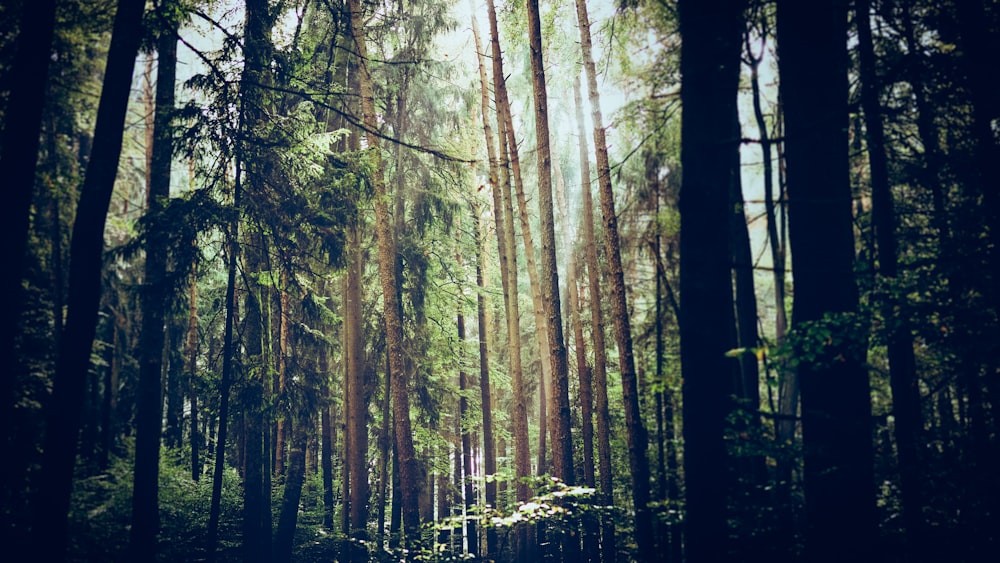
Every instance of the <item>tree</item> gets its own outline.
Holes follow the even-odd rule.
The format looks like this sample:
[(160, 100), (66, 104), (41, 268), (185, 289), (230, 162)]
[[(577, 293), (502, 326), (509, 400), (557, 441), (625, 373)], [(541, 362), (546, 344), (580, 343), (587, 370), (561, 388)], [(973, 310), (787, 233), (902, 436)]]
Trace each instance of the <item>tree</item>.
[(873, 203), (872, 211), (879, 262), (879, 272), (889, 286), (882, 304), (883, 321), (887, 323), (888, 356), (895, 422), (894, 430), (898, 453), (902, 493), (902, 514), (905, 527), (909, 556), (917, 560), (926, 552), (921, 546), (927, 537), (923, 515), (925, 505), (919, 452), (923, 427), (913, 339), (908, 320), (898, 313), (904, 306), (894, 296), (896, 292), (892, 286), (896, 281), (899, 272), (896, 239), (896, 223), (890, 183), (878, 79), (870, 20), (870, 3), (866, 0), (857, 0), (855, 7), (858, 30), (861, 79), (861, 100), (864, 114)]
[[(530, 450), (528, 442), (527, 409), (521, 361), (518, 294), (517, 289), (517, 257), (514, 239), (513, 212), (508, 165), (508, 152), (506, 148), (507, 129), (505, 120), (498, 116), (498, 136), (501, 141), (498, 147), (499, 181), (493, 188), (494, 207), (505, 309), (513, 400), (513, 427), (516, 486), (516, 498), (520, 503), (528, 500), (529, 490), (525, 479), (530, 473)], [(493, 80), (497, 98), (498, 113), (502, 113), (503, 100), (499, 99), (501, 90), (499, 86), (504, 80), (496, 10), (493, 0), (489, 0), (488, 9), (491, 37), (491, 51), (493, 62)], [(531, 551), (526, 526), (520, 525), (515, 528), (514, 550), (518, 561), (524, 561), (529, 558)]]
[[(594, 362), (592, 381), (598, 445), (599, 499), (608, 505), (614, 497), (610, 438), (611, 434), (607, 379), (607, 354), (602, 306), (601, 275), (594, 224), (594, 213), (590, 183), (591, 177), (589, 153), (583, 117), (582, 97), (578, 77), (574, 82), (574, 97), (579, 135), (581, 171), (582, 215), (586, 253), (587, 282), (591, 312), (591, 331), (593, 340)], [(616, 560), (617, 544), (613, 518), (604, 517), (601, 528), (601, 556), (605, 563)]]
[[(875, 538), (870, 389), (864, 361), (865, 338), (858, 334), (857, 306), (858, 296), (853, 272), (854, 252), (851, 199), (847, 162), (847, 97), (846, 2), (831, 0), (806, 7), (799, 2), (782, 1), (777, 4), (780, 84), (785, 118), (789, 221), (795, 287), (793, 317), (802, 400), (808, 557), (815, 561), (842, 561), (870, 554)], [(806, 353), (809, 346), (818, 346), (818, 351)]]
[[(480, 391), (483, 422), (483, 471), (486, 476), (496, 475), (496, 448), (494, 438), (492, 416), (492, 398), (488, 357), (486, 309), (485, 297), (484, 266), (486, 247), (481, 233), (482, 223), (479, 213), (475, 212), (476, 247), (477, 317), (479, 333), (480, 371)], [(478, 31), (477, 18), (472, 16), (472, 25), (480, 82), (480, 113), (484, 131), (489, 167), (489, 180), (495, 203), (498, 203), (500, 168), (497, 157), (489, 110), (489, 96), (485, 65), (483, 61), (484, 55)], [(497, 508), (497, 487), (494, 479), (488, 479), (485, 484), (485, 501), (488, 508)], [(486, 527), (486, 546), (485, 557), (492, 557), (497, 552), (497, 533), (495, 527)], [(503, 261), (506, 242), (500, 234), (500, 218), (496, 220), (497, 228), (497, 241), (501, 258)], [(504, 287), (506, 287), (506, 272), (502, 269)], [(474, 205), (473, 210), (478, 211), (478, 206)]]
[(541, 26), (537, 0), (528, 0), (528, 31), (530, 44), (535, 123), (538, 155), (538, 205), (541, 229), (540, 273), (543, 305), (545, 310), (556, 408), (553, 450), (555, 474), (567, 484), (573, 484), (575, 480), (573, 472), (573, 454), (570, 421), (569, 383), (567, 353), (563, 333), (558, 272), (556, 264), (556, 254), (551, 166), (551, 151), (549, 143), (548, 105), (542, 54)]
[(739, 140), (734, 124), (744, 3), (739, 0), (696, 2), (682, 0), (678, 6), (682, 43), (681, 59), (683, 116), (681, 160), (683, 177), (679, 203), (681, 220), (680, 325), (684, 407), (683, 412), (686, 507), (686, 555), (689, 562), (724, 560), (727, 545), (719, 539), (727, 537), (725, 484), (728, 465), (723, 437), (729, 401), (727, 390), (736, 366), (725, 355), (733, 346), (733, 331), (722, 327), (734, 327), (733, 296), (729, 257), (730, 189), (737, 170), (733, 168)]
[(638, 387), (632, 347), (632, 340), (618, 230), (618, 218), (616, 212), (606, 140), (590, 37), (590, 26), (585, 0), (577, 0), (576, 7), (591, 107), (600, 202), (605, 229), (605, 245), (610, 277), (612, 314), (616, 340), (619, 352), (629, 454), (629, 464), (632, 477), (632, 497), (635, 513), (636, 538), (640, 553), (655, 553), (651, 514), (648, 505), (650, 498), (649, 479), (650, 475), (647, 455), (648, 437), (639, 408)]
[(402, 353), (403, 335), (396, 278), (396, 252), (388, 208), (385, 181), (381, 163), (380, 140), (376, 134), (377, 126), (373, 87), (364, 32), (363, 15), (359, 0), (348, 0), (351, 33), (358, 61), (361, 110), (369, 148), (376, 217), (376, 235), (378, 243), (379, 276), (382, 284), (387, 347), (392, 378), (392, 395), (396, 448), (402, 495), (402, 516), (406, 545), (416, 546), (420, 519), (417, 501), (418, 488), (417, 481), (418, 470), (416, 463), (409, 409), (409, 400)]
[(70, 250), (68, 309), (66, 324), (53, 381), (53, 391), (46, 408), (46, 428), (39, 491), (35, 501), (34, 534), (40, 557), (47, 560), (64, 559), (68, 541), (67, 520), (84, 390), (96, 328), (101, 289), (101, 274), (104, 226), (117, 172), (124, 128), (124, 123), (135, 60), (141, 37), (141, 21), (144, 5), (141, 0), (121, 0), (116, 11), (91, 154), (78, 205)]
[[(1, 222), (0, 240), (8, 241), (12, 270), (4, 278), (2, 294), (8, 296), (0, 307), (0, 318), (5, 319), (3, 335), (0, 339), (0, 349), (6, 359), (13, 356), (18, 320), (21, 310), (20, 292), (29, 227), (29, 215), (34, 189), (48, 70), (51, 59), (51, 47), (54, 33), (56, 10), (56, 0), (42, 0), (35, 2), (25, 2), (21, 10), (17, 49), (8, 80), (12, 86), (3, 115), (4, 123), (0, 148), (0, 176), (4, 181), (10, 205), (8, 219)], [(0, 414), (5, 434), (8, 428), (13, 396), (13, 371), (9, 370), (0, 380)]]
[[(154, 560), (156, 553), (156, 540), (159, 524), (158, 499), (159, 459), (162, 421), (161, 408), (165, 310), (169, 302), (169, 292), (166, 283), (167, 250), (164, 237), (153, 236), (147, 241), (142, 315), (140, 375), (137, 405), (136, 447), (132, 522), (130, 541), (133, 557), (137, 560)], [(147, 194), (147, 213), (155, 217), (163, 209), (170, 194), (171, 164), (173, 159), (171, 118), (174, 110), (174, 99), (177, 53), (176, 20), (160, 31), (157, 41), (158, 63), (152, 153), (149, 190)]]

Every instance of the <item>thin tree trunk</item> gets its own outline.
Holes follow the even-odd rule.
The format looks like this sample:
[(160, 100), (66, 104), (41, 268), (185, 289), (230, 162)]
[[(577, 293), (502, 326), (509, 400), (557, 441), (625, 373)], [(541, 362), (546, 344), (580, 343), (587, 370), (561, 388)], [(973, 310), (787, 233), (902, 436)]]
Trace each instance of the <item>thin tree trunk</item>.
[(420, 519), (417, 500), (418, 493), (417, 476), (419, 472), (415, 456), (409, 412), (409, 398), (403, 360), (403, 335), (396, 279), (395, 262), (396, 250), (392, 230), (392, 221), (388, 210), (386, 189), (379, 151), (380, 139), (375, 133), (378, 126), (375, 110), (372, 78), (368, 67), (367, 50), (364, 35), (363, 15), (359, 0), (348, 0), (355, 51), (359, 59), (359, 78), (361, 106), (364, 124), (367, 130), (368, 146), (374, 159), (372, 179), (376, 217), (376, 234), (379, 252), (379, 271), (382, 284), (387, 348), (391, 369), (394, 375), (392, 382), (392, 398), (395, 423), (395, 433), (402, 494), (402, 518), (404, 527), (405, 545), (415, 547), (419, 539), (419, 529)]
[[(517, 501), (524, 502), (529, 498), (529, 488), (524, 479), (530, 474), (530, 450), (528, 441), (527, 408), (521, 362), (519, 311), (517, 292), (517, 265), (513, 228), (513, 210), (509, 175), (507, 169), (508, 157), (504, 142), (499, 144), (500, 176), (499, 183), (494, 186), (494, 211), (497, 224), (498, 242), (501, 258), (501, 274), (503, 281), (513, 395), (513, 422), (515, 476), (517, 480), (515, 487)], [(494, 88), (503, 82), (502, 59), (494, 1), (490, 0), (488, 4), (492, 46)], [(515, 526), (514, 550), (516, 562), (521, 563), (530, 559), (532, 547), (529, 543), (527, 526)], [(499, 136), (501, 140), (506, 138), (506, 127), (502, 118), (498, 122)], [(505, 242), (500, 247), (500, 238)]]
[[(469, 387), (467, 375), (464, 369), (459, 370), (459, 388), (462, 393), (459, 400), (459, 407), (461, 438), (463, 487), (465, 511), (465, 515), (471, 515), (472, 506), (475, 502), (472, 477), (472, 432), (467, 426), (468, 402), (464, 393)], [(467, 536), (469, 547), (469, 556), (478, 557), (478, 539), (475, 520), (469, 519), (466, 522)], [(458, 338), (460, 346), (464, 344), (466, 336), (465, 325), (465, 320), (460, 307), (457, 319)], [(461, 538), (458, 545), (461, 546)]]
[(197, 273), (192, 273), (190, 282), (189, 293), (188, 329), (186, 345), (186, 352), (187, 360), (186, 371), (188, 375), (188, 393), (190, 404), (190, 428), (191, 468), (192, 481), (199, 481), (202, 471), (201, 449), (203, 445), (203, 438), (199, 426), (199, 396), (197, 366), (198, 340), (198, 327), (199, 321), (197, 303)]
[[(763, 111), (758, 70), (762, 55), (756, 57), (750, 52), (749, 33), (746, 37), (745, 50), (750, 58), (750, 77), (753, 111), (761, 146), (764, 178), (764, 202), (772, 270), (775, 314), (775, 346), (779, 348), (785, 344), (788, 324), (786, 310), (785, 273), (786, 257), (777, 219), (774, 189), (774, 177), (770, 135)], [(779, 449), (787, 449), (794, 443), (799, 399), (798, 377), (795, 371), (788, 368), (781, 357), (770, 359), (775, 365), (778, 384), (778, 413), (780, 417), (775, 423), (775, 440)], [(774, 536), (775, 541), (783, 543), (774, 550), (786, 555), (791, 553), (791, 546), (794, 539), (794, 511), (792, 505), (792, 482), (794, 459), (787, 455), (779, 455), (776, 460), (775, 504), (777, 508), (778, 531)], [(765, 24), (761, 32), (761, 54), (766, 48), (766, 42), (769, 35), (766, 16), (761, 15), (762, 20)]]
[(384, 547), (386, 516), (387, 491), (391, 477), (388, 470), (391, 452), (390, 432), (389, 432), (391, 416), (391, 372), (387, 357), (385, 369), (385, 381), (383, 392), (381, 409), (382, 421), (378, 440), (379, 446), (379, 470), (378, 493), (377, 546), (381, 551)]
[[(496, 450), (493, 433), (491, 385), (488, 358), (488, 325), (486, 317), (487, 306), (485, 301), (484, 262), (483, 240), (480, 235), (480, 213), (475, 213), (477, 263), (476, 267), (477, 293), (477, 317), (479, 333), (480, 389), (483, 434), (482, 451), (483, 467), (481, 476), (487, 478), (484, 485), (486, 508), (497, 509), (497, 492), (496, 483), (491, 477), (496, 474)], [(494, 557), (497, 551), (497, 532), (493, 526), (488, 526), (485, 532), (486, 540), (484, 558)], [(491, 162), (495, 162), (495, 158), (490, 158)]]
[[(95, 128), (94, 143), (80, 196), (71, 241), (66, 326), (53, 380), (53, 390), (46, 406), (46, 428), (34, 522), (36, 554), (40, 560), (60, 560), (65, 558), (68, 539), (68, 515), (83, 402), (100, 300), (104, 227), (117, 172), (134, 64), (140, 41), (140, 25), (144, 4), (141, 0), (121, 0), (116, 13)], [(32, 154), (23, 156), (34, 164), (37, 158), (38, 127), (29, 134), (25, 123), (25, 138), (3, 143), (4, 151), (16, 144), (33, 145)], [(33, 183), (33, 165), (21, 175), (15, 175), (27, 187)], [(18, 126), (8, 124), (4, 133), (17, 131)], [(25, 92), (41, 99), (42, 93)], [(17, 241), (20, 235), (14, 231), (12, 238)], [(19, 286), (21, 276), (4, 276), (16, 278)], [(40, 18), (47, 9), (42, 6)]]
[(873, 205), (872, 210), (880, 270), (890, 288), (889, 294), (883, 298), (882, 309), (884, 321), (889, 328), (888, 341), (888, 352), (896, 444), (901, 483), (901, 510), (906, 533), (906, 550), (911, 560), (916, 561), (926, 555), (928, 532), (923, 515), (925, 503), (920, 452), (923, 426), (913, 338), (907, 316), (898, 313), (905, 303), (898, 303), (891, 288), (898, 275), (898, 264), (895, 221), (879, 95), (880, 86), (877, 81), (876, 64), (870, 20), (870, 4), (868, 0), (856, 0), (855, 8), (858, 31), (861, 72), (861, 102), (865, 116)]
[(220, 400), (218, 423), (215, 439), (215, 454), (212, 491), (206, 548), (207, 558), (210, 562), (215, 560), (221, 512), (221, 498), (223, 474), (225, 466), (225, 447), (227, 439), (231, 382), (236, 343), (234, 339), (234, 324), (237, 303), (235, 294), (236, 276), (240, 250), (238, 245), (240, 220), (238, 216), (242, 203), (242, 188), (241, 183), (242, 167), (237, 159), (233, 198), (233, 205), (238, 217), (232, 220), (227, 233), (228, 262), (227, 267), (227, 285), (225, 301), (226, 313), (224, 330), (223, 361), (219, 390)]
[(581, 40), (582, 56), (586, 73), (591, 106), (600, 201), (605, 228), (605, 243), (610, 277), (612, 314), (619, 353), (630, 467), (632, 478), (632, 497), (635, 513), (634, 520), (639, 553), (656, 553), (652, 529), (652, 519), (648, 504), (650, 499), (649, 478), (650, 474), (646, 452), (648, 445), (647, 433), (641, 415), (632, 346), (632, 341), (621, 256), (619, 238), (606, 141), (591, 45), (590, 26), (585, 0), (577, 0), (576, 5)]
[[(320, 467), (323, 486), (323, 527), (327, 530), (333, 530), (334, 499), (333, 480), (333, 440), (330, 402), (332, 401), (330, 386), (331, 372), (329, 362), (329, 345), (322, 341), (319, 345), (318, 358), (318, 371), (321, 379), (320, 390), (320, 403), (321, 407), (320, 422)], [(317, 294), (323, 297), (327, 296), (326, 282), (322, 278), (318, 281)]]
[[(496, 448), (493, 435), (492, 406), (487, 341), (489, 329), (486, 316), (484, 269), (485, 255), (484, 240), (481, 234), (482, 219), (478, 204), (473, 206), (476, 240), (477, 315), (479, 334), (480, 387), (483, 433), (483, 460), (485, 483), (485, 506), (490, 509), (497, 509), (497, 484), (491, 477), (496, 474)], [(473, 14), (472, 24), (480, 81), (480, 106), (489, 164), (489, 182), (496, 203), (500, 173), (491, 124), (493, 120), (489, 113), (488, 83), (483, 58), (485, 54), (483, 50), (478, 30), (477, 19)], [(496, 555), (498, 547), (498, 539), (495, 527), (490, 526), (486, 528), (486, 550), (483, 556), (487, 559)], [(501, 221), (497, 219), (497, 238), (501, 257), (503, 261), (505, 244), (501, 239), (499, 226)]]
[(289, 285), (288, 272), (283, 266), (280, 273), (280, 281), (277, 290), (279, 294), (277, 369), (277, 389), (275, 389), (277, 418), (274, 439), (274, 460), (273, 475), (283, 475), (286, 468), (286, 441), (290, 432), (291, 420), (291, 413), (286, 405), (288, 360), (289, 318), (290, 312)]
[[(362, 318), (361, 312), (362, 306), (362, 255), (360, 226), (353, 226), (349, 235), (349, 262), (346, 280), (345, 295), (346, 367), (345, 404), (350, 448), (345, 451), (350, 476), (349, 483), (350, 497), (349, 501), (350, 537), (359, 542), (367, 541), (368, 501), (368, 470), (367, 466), (368, 432), (366, 421), (367, 410), (367, 399), (365, 395), (365, 367)], [(362, 544), (351, 542), (355, 547)]]
[[(580, 147), (582, 208), (588, 282), (591, 311), (592, 334), (594, 350), (593, 387), (598, 445), (599, 501), (604, 505), (611, 505), (613, 498), (613, 484), (611, 464), (610, 431), (610, 416), (608, 400), (606, 365), (606, 343), (603, 322), (602, 301), (600, 283), (600, 274), (594, 225), (594, 214), (590, 182), (591, 171), (583, 113), (582, 97), (578, 74), (574, 81), (574, 95)], [(604, 515), (601, 532), (601, 556), (604, 563), (616, 561), (617, 551), (614, 521), (609, 515)]]
[[(167, 253), (162, 237), (153, 236), (147, 241), (143, 291), (139, 381), (136, 402), (136, 443), (130, 536), (131, 557), (138, 561), (150, 561), (156, 558), (156, 537), (159, 529), (158, 494), (159, 456), (162, 424), (161, 391), (165, 338), (164, 329), (167, 293), (165, 285)], [(174, 110), (174, 96), (177, 54), (177, 39), (173, 29), (162, 30), (157, 42), (158, 61), (152, 149), (149, 173), (150, 182), (147, 197), (147, 212), (155, 216), (165, 206), (170, 194), (172, 152), (171, 115)]]

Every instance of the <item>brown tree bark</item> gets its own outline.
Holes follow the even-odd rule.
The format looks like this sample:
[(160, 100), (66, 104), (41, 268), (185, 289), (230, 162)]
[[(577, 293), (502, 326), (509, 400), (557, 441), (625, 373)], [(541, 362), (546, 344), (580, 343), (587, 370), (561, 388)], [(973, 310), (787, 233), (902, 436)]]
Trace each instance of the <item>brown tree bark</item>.
[[(487, 508), (497, 509), (497, 486), (495, 481), (488, 477), (496, 475), (496, 449), (493, 432), (492, 413), (492, 399), (489, 372), (488, 344), (487, 340), (489, 331), (486, 315), (484, 268), (485, 256), (484, 240), (481, 235), (481, 216), (478, 205), (474, 206), (476, 240), (477, 318), (479, 330), (480, 381), (481, 406), (483, 421), (483, 461), (484, 473), (487, 478), (485, 485), (485, 500)], [(480, 80), (481, 114), (486, 142), (489, 165), (489, 182), (496, 203), (500, 173), (491, 124), (493, 120), (489, 113), (488, 83), (483, 59), (484, 53), (478, 31), (477, 19), (473, 15), (472, 24)], [(491, 526), (486, 528), (486, 550), (483, 556), (487, 558), (496, 555), (498, 539), (496, 529)], [(502, 236), (497, 236), (502, 261), (504, 254), (505, 243), (500, 242)]]
[(361, 111), (367, 134), (368, 147), (373, 161), (371, 181), (373, 185), (379, 269), (382, 284), (387, 347), (392, 374), (392, 396), (397, 455), (402, 495), (402, 516), (406, 546), (413, 547), (418, 543), (420, 518), (417, 501), (419, 471), (415, 456), (409, 411), (409, 398), (403, 360), (403, 335), (395, 271), (396, 251), (392, 230), (393, 224), (388, 210), (386, 189), (381, 161), (380, 140), (375, 133), (378, 126), (375, 110), (372, 78), (368, 67), (367, 48), (364, 36), (363, 15), (359, 0), (348, 0), (351, 23), (351, 33), (358, 60)]
[(348, 262), (344, 300), (345, 304), (344, 327), (346, 336), (345, 359), (345, 403), (349, 449), (345, 450), (346, 461), (349, 466), (349, 505), (350, 533), (352, 538), (361, 541), (367, 540), (368, 500), (369, 493), (367, 460), (368, 444), (367, 413), (367, 398), (365, 392), (365, 366), (363, 337), (361, 276), (363, 271), (360, 226), (353, 226), (348, 236)]
[[(584, 236), (591, 315), (594, 362), (592, 382), (596, 415), (596, 429), (598, 445), (599, 501), (609, 506), (613, 498), (613, 484), (611, 464), (610, 429), (610, 416), (608, 400), (606, 367), (607, 361), (600, 281), (600, 270), (594, 224), (594, 213), (590, 183), (591, 171), (583, 113), (582, 99), (579, 76), (574, 79), (574, 95), (580, 147), (582, 206)], [(604, 563), (614, 562), (617, 556), (616, 535), (613, 519), (605, 515), (601, 528), (601, 556)]]
[(571, 435), (567, 352), (564, 340), (556, 252), (547, 95), (542, 57), (541, 27), (537, 0), (528, 0), (528, 30), (531, 59), (537, 151), (540, 230), (541, 239), (540, 268), (541, 293), (546, 319), (551, 363), (555, 413), (553, 435), (553, 467), (555, 475), (568, 484), (574, 484), (573, 457), (573, 445)]
[[(42, 560), (60, 560), (65, 559), (68, 539), (68, 514), (83, 401), (100, 300), (104, 227), (117, 172), (134, 64), (140, 41), (141, 20), (144, 6), (142, 0), (120, 0), (115, 17), (95, 129), (93, 146), (78, 205), (71, 242), (66, 325), (53, 379), (53, 390), (46, 407), (46, 429), (39, 480), (39, 491), (34, 503), (33, 545), (37, 547), (36, 555)], [(4, 150), (16, 144), (36, 143), (32, 154), (23, 157), (37, 160), (37, 128), (27, 138), (4, 142)], [(20, 177), (25, 187), (33, 182), (33, 176)], [(17, 128), (9, 124), (5, 129), (13, 132)], [(26, 92), (39, 97), (38, 92)]]
[(635, 513), (636, 539), (640, 553), (655, 553), (651, 515), (648, 505), (650, 498), (649, 467), (646, 455), (648, 444), (647, 434), (639, 406), (638, 388), (632, 348), (632, 338), (628, 310), (614, 198), (611, 182), (606, 139), (591, 45), (590, 26), (585, 0), (576, 0), (576, 6), (581, 40), (582, 56), (586, 74), (594, 128), (593, 133), (595, 148), (600, 202), (605, 228), (605, 243), (610, 277), (612, 314), (619, 353), (629, 454), (629, 462), (632, 479), (632, 497)]

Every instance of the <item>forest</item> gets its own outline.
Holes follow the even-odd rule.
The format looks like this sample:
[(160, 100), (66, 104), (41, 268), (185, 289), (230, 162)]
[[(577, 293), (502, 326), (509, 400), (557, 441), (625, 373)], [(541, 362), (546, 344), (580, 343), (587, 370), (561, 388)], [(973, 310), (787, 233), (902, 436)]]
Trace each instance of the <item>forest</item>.
[(5, 201), (0, 236), (8, 252), (0, 289), (0, 542), (5, 553), (39, 561), (446, 562), (967, 562), (994, 561), (1000, 545), (1000, 101), (994, 81), (1000, 46), (999, 0), (11, 0), (0, 2), (0, 183)]

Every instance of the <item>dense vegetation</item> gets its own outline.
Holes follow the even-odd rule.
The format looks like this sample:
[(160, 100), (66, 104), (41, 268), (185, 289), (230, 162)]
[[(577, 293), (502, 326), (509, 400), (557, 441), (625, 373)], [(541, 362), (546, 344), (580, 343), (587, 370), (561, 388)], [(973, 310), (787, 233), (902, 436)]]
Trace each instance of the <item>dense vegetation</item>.
[(995, 0), (659, 0), (518, 2), (427, 0), (17, 0), (0, 4), (0, 173), (5, 198), (0, 397), (0, 545), (42, 561), (689, 561), (987, 561), (996, 556), (1000, 512), (1000, 103), (991, 80), (1000, 42), (1000, 4)]

